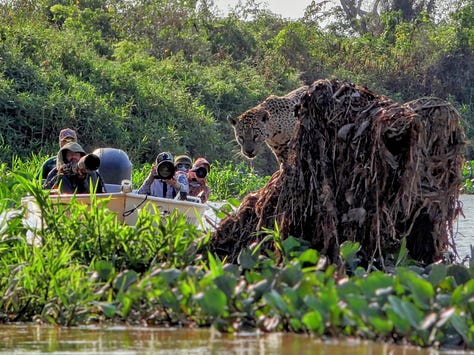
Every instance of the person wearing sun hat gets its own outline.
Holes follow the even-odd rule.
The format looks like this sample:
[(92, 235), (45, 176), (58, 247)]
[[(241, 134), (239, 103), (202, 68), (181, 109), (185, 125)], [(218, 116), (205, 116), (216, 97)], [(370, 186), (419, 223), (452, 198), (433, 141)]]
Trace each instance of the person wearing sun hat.
[[(47, 178), (49, 173), (53, 170), (57, 170), (57, 155), (49, 158), (43, 163), (36, 176), (37, 179), (40, 180), (40, 177), (44, 182)], [(66, 144), (70, 142), (77, 142), (77, 135), (76, 131), (70, 128), (65, 128), (60, 131), (59, 136), (59, 148), (62, 148)]]
[(183, 187), (181, 183), (176, 178), (173, 155), (168, 152), (160, 152), (156, 158), (155, 162), (152, 166), (149, 174), (140, 187), (137, 192), (140, 194), (144, 194), (164, 198), (175, 198), (178, 193), (180, 193)]
[[(103, 181), (97, 170), (100, 164), (100, 159), (94, 154), (87, 154), (78, 142), (69, 142), (62, 146), (57, 156), (57, 174), (50, 173), (43, 187), (46, 188), (57, 188), (60, 193), (72, 194), (73, 193), (89, 193), (93, 190), (98, 193), (104, 193), (105, 189)], [(85, 167), (81, 165), (80, 161), (84, 162)]]
[(210, 164), (204, 157), (200, 157), (195, 160), (193, 167), (188, 171), (189, 193), (191, 196), (200, 197), (202, 203), (207, 202), (211, 193), (211, 189), (207, 184), (207, 176), (210, 171)]

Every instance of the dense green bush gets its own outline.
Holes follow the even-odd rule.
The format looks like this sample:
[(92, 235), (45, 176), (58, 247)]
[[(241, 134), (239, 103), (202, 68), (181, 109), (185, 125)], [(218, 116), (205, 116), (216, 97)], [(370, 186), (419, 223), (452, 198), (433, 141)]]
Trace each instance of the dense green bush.
[[(167, 150), (194, 156), (203, 155), (212, 160), (236, 163), (242, 158), (235, 154), (238, 149), (226, 117), (239, 115), (271, 94), (284, 94), (305, 83), (333, 76), (355, 82), (400, 101), (405, 101), (427, 95), (436, 95), (450, 100), (460, 109), (467, 134), (471, 139), (474, 70), (472, 1), (468, 1), (438, 21), (432, 13), (417, 12), (410, 18), (399, 12), (383, 12), (368, 30), (355, 37), (342, 29), (352, 27), (353, 23), (322, 27), (316, 20), (320, 11), (301, 21), (287, 21), (259, 8), (236, 11), (224, 19), (214, 15), (211, 2), (202, 3), (162, 0), (151, 2), (114, 0), (106, 3), (94, 1), (29, 2), (7, 1), (0, 9), (0, 159), (8, 163), (15, 154), (24, 158), (32, 154), (50, 154), (55, 153), (58, 130), (67, 126), (77, 129), (82, 143), (89, 149), (111, 145), (125, 150), (137, 166), (151, 160), (160, 151)], [(276, 162), (267, 151), (252, 162), (256, 172), (267, 176), (277, 169)]]

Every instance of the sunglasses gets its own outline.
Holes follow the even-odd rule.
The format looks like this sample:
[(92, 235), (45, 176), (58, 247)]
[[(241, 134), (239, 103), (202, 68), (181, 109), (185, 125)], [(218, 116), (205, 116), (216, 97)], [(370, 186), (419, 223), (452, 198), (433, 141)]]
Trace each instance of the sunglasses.
[(176, 163), (176, 168), (181, 169), (183, 168), (188, 170), (192, 167), (191, 166), (190, 164), (182, 163), (178, 163), (177, 165)]

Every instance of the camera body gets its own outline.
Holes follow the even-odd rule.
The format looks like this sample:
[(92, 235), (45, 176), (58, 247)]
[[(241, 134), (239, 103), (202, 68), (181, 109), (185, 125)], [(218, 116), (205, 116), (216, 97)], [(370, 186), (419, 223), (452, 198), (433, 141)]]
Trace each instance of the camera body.
[(198, 178), (205, 178), (207, 175), (207, 169), (204, 167), (200, 167), (190, 170), (194, 172)]
[(173, 162), (172, 161), (164, 160), (157, 164), (156, 170), (158, 174), (154, 176), (155, 179), (159, 179), (166, 180), (173, 178), (174, 175), (176, 170)]

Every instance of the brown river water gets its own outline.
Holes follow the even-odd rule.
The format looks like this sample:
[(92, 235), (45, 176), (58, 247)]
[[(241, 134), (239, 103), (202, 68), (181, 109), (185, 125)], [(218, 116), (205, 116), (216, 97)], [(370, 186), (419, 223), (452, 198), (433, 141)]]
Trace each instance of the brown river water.
[[(77, 327), (69, 328), (30, 324), (0, 325), (0, 354), (40, 354), (44, 353), (59, 354), (116, 354), (120, 355), (137, 354), (234, 354), (238, 355), (271, 354), (362, 355), (401, 355), (474, 354), (474, 351), (425, 349), (409, 346), (394, 345), (355, 340), (351, 341), (326, 340), (316, 339), (307, 335), (280, 333), (268, 333), (253, 332), (233, 334), (223, 334), (213, 329), (192, 329), (112, 326), (104, 327)], [(465, 217), (460, 217), (455, 226), (455, 240), (459, 261), (471, 254), (470, 246), (474, 244), (474, 195), (462, 195), (461, 200)]]
[(61, 354), (116, 354), (120, 355), (137, 354), (230, 354), (240, 355), (267, 354), (273, 354), (360, 355), (370, 354), (403, 355), (468, 354), (470, 353), (457, 351), (448, 352), (432, 349), (423, 349), (410, 346), (401, 346), (355, 340), (351, 341), (336, 341), (332, 340), (322, 341), (307, 335), (276, 333), (265, 334), (257, 333), (222, 334), (212, 329), (188, 329), (140, 327), (109, 327), (105, 328), (89, 327), (66, 328), (47, 326), (26, 325), (4, 326), (0, 325), (0, 354), (38, 354), (42, 353)]

